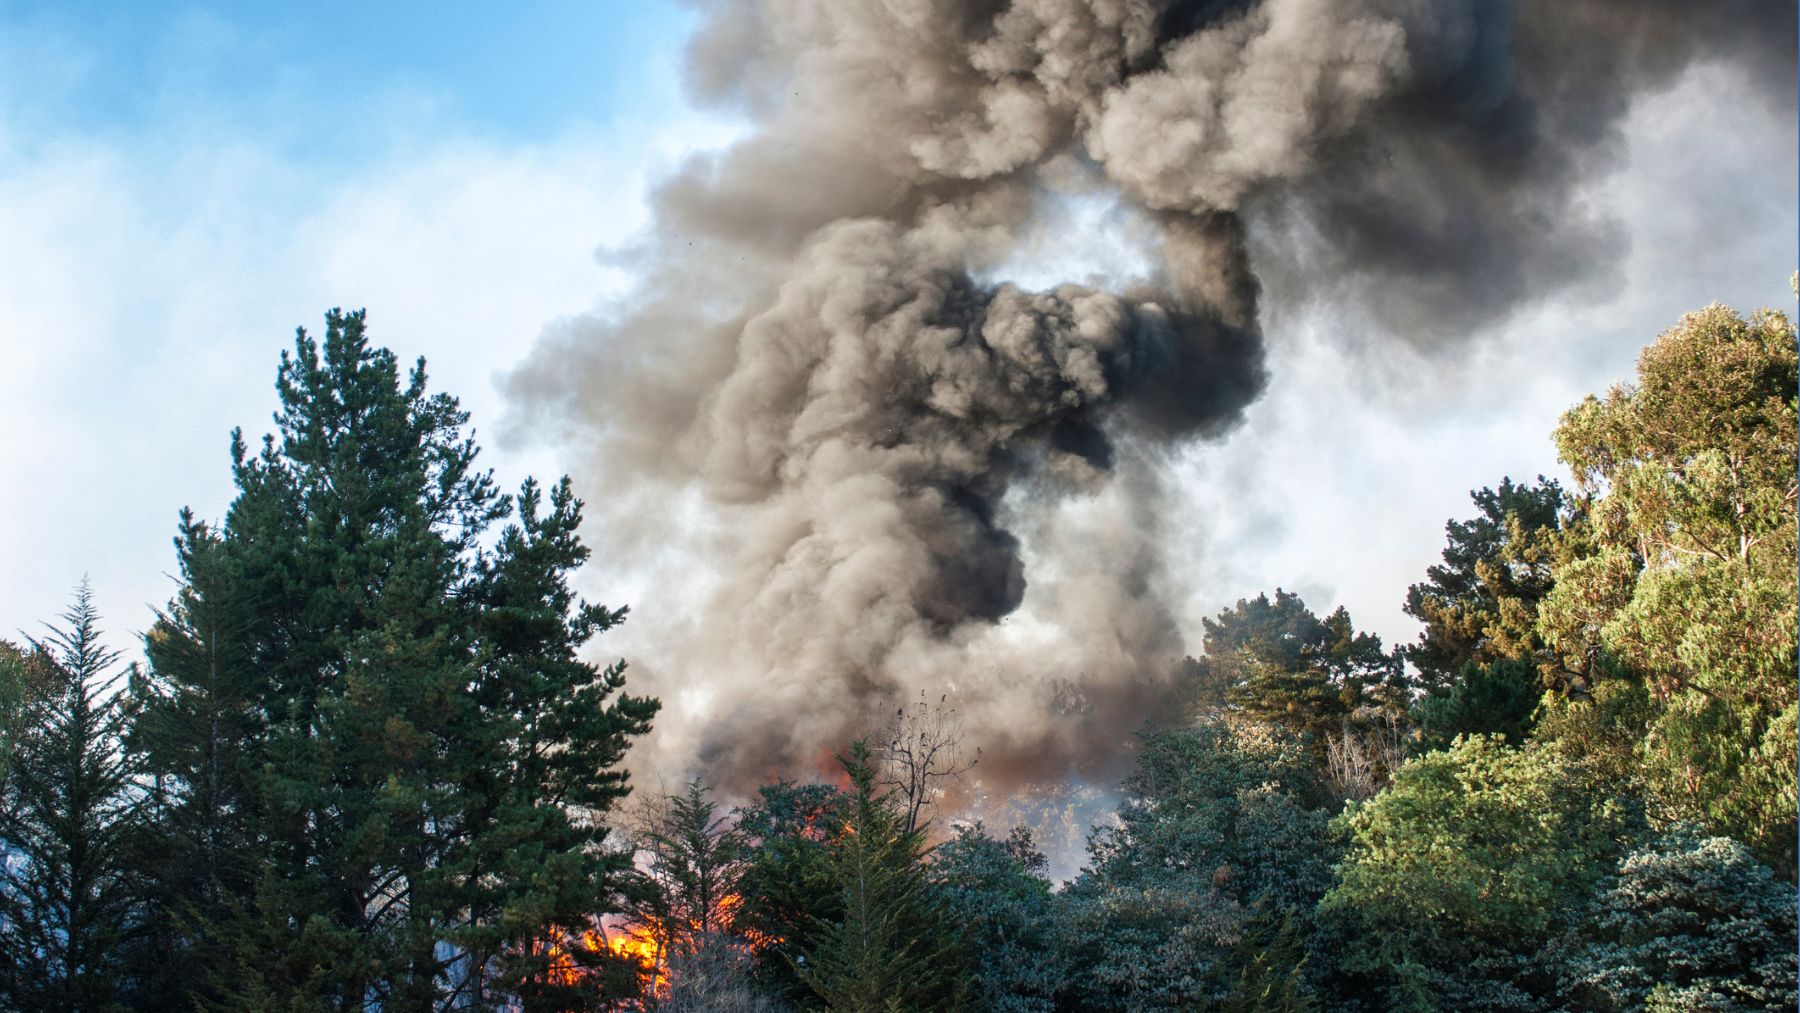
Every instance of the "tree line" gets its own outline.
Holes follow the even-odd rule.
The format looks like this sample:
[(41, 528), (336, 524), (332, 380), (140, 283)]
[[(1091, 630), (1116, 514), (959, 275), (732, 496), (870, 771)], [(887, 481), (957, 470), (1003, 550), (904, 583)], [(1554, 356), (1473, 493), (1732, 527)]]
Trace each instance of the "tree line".
[(933, 803), (970, 762), (947, 704), (919, 703), (839, 752), (839, 781), (769, 784), (731, 809), (700, 783), (628, 797), (621, 759), (658, 707), (625, 691), (624, 667), (587, 664), (582, 648), (626, 616), (573, 595), (581, 506), (567, 482), (502, 494), (476, 461), (464, 411), (367, 339), (362, 313), (328, 313), (322, 342), (301, 333), (279, 368), (277, 430), (255, 451), (233, 434), (234, 501), (217, 529), (184, 514), (178, 530), (179, 590), (144, 637), (144, 664), (120, 667), (85, 590), (46, 637), (0, 649), (0, 1009), (881, 1011), (1740, 1010), (1791, 1008), (1796, 1000), (1796, 395), (1800, 374), (1789, 318), (1713, 307), (1687, 317), (1643, 351), (1636, 380), (1571, 408), (1554, 431), (1572, 486), (1543, 479), (1482, 489), (1404, 605), (1423, 633), (1390, 650), (1340, 608), (1322, 617), (1285, 589), (1243, 599), (1205, 623), (1203, 648), (1170, 681), (1184, 719), (1144, 730), (1114, 818), (1091, 832), (1081, 873), (1058, 886), (1028, 831), (959, 823)]

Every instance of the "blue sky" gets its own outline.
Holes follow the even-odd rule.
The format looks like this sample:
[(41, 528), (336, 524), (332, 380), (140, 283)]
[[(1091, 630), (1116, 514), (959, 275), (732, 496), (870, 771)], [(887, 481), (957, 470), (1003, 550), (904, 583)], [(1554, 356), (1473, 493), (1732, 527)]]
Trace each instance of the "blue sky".
[[(578, 456), (533, 440), (501, 438), (506, 406), (493, 385), (557, 319), (600, 308), (632, 279), (594, 254), (645, 227), (645, 189), (689, 154), (728, 143), (741, 126), (683, 100), (678, 64), (693, 13), (669, 4), (613, 2), (500, 4), (0, 3), (0, 637), (54, 617), (83, 573), (92, 577), (113, 643), (128, 649), (172, 590), (170, 541), (181, 506), (216, 520), (230, 499), (226, 434), (267, 430), (278, 351), (328, 306), (368, 307), (376, 339), (405, 356), (427, 355), (437, 386), (462, 396), (503, 479), (568, 470), (589, 494), (630, 477), (583, 474)], [(1731, 68), (1704, 67), (1627, 118), (1620, 171), (1596, 181), (1584, 198), (1619, 220), (1634, 241), (1617, 287), (1547, 300), (1456, 360), (1424, 360), (1379, 341), (1353, 348), (1327, 334), (1331, 321), (1270, 315), (1273, 385), (1236, 435), (1178, 463), (1196, 522), (1177, 547), (1192, 584), (1187, 626), (1241, 595), (1285, 585), (1322, 610), (1338, 603), (1391, 640), (1413, 631), (1397, 604), (1441, 548), (1444, 518), (1466, 515), (1469, 488), (1558, 469), (1547, 435), (1563, 408), (1629, 374), (1638, 350), (1682, 313), (1710, 302), (1791, 306), (1796, 166), (1793, 112), (1765, 108)], [(652, 644), (664, 611), (689, 610), (705, 573), (648, 575), (610, 567), (604, 551), (586, 580), (593, 596), (634, 605), (634, 622), (607, 650)], [(1103, 236), (1058, 236), (1057, 256), (1074, 264), (1112, 256)]]
[[(723, 143), (735, 127), (682, 102), (678, 58), (692, 15), (671, 5), (642, 3), (428, 4), (276, 4), (0, 3), (0, 494), (0, 637), (33, 631), (63, 608), (73, 583), (90, 575), (115, 642), (126, 647), (172, 590), (169, 540), (182, 505), (217, 519), (230, 499), (226, 434), (238, 424), (253, 435), (268, 429), (275, 361), (298, 325), (316, 323), (327, 306), (369, 306), (377, 338), (407, 356), (427, 355), (437, 384), (460, 395), (490, 438), (502, 413), (492, 382), (557, 317), (586, 311), (629, 280), (593, 255), (644, 225), (644, 187), (691, 151)], [(489, 459), (509, 479), (557, 462), (499, 451), (491, 437)]]
[(314, 2), (299, 4), (254, 1), (234, 3), (0, 3), (8, 92), (30, 101), (30, 118), (61, 131), (124, 137), (158, 133), (197, 116), (212, 126), (255, 130), (280, 137), (290, 155), (353, 165), (397, 138), (380, 135), (411, 118), (414, 131), (450, 125), (480, 136), (511, 142), (539, 142), (577, 131), (609, 130), (654, 117), (677, 101), (674, 55), (694, 16), (669, 4), (559, 0), (518, 4), (458, 4)]

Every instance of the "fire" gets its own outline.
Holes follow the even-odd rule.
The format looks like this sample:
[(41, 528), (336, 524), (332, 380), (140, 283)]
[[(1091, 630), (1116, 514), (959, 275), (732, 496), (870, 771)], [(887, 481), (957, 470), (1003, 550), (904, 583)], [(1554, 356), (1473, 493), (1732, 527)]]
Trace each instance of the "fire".
[(712, 927), (690, 926), (685, 934), (677, 928), (652, 921), (641, 925), (602, 922), (597, 928), (584, 930), (578, 937), (550, 944), (546, 952), (549, 958), (548, 977), (553, 984), (575, 985), (590, 971), (572, 956), (573, 947), (590, 954), (607, 953), (633, 962), (637, 968), (640, 984), (648, 995), (667, 996), (669, 986), (669, 947), (682, 945), (669, 939), (719, 932), (738, 938), (738, 945), (756, 953), (782, 942), (782, 938), (734, 926), (735, 916), (745, 901), (741, 894), (731, 893), (721, 898), (715, 908), (715, 923)]
[(659, 990), (666, 983), (664, 970), (662, 966), (662, 947), (646, 929), (622, 929), (612, 935), (590, 932), (585, 935), (584, 943), (591, 949), (597, 950), (604, 945), (613, 955), (634, 960), (640, 966), (640, 975), (646, 984)]
[[(576, 945), (590, 954), (608, 952), (617, 957), (632, 960), (637, 966), (640, 983), (646, 991), (663, 994), (667, 986), (666, 969), (663, 965), (661, 948), (649, 931), (615, 926), (610, 932), (604, 924), (598, 929), (583, 930)], [(561, 985), (576, 985), (587, 972), (571, 955), (570, 942), (555, 942), (548, 947), (549, 964), (547, 973), (551, 982)]]

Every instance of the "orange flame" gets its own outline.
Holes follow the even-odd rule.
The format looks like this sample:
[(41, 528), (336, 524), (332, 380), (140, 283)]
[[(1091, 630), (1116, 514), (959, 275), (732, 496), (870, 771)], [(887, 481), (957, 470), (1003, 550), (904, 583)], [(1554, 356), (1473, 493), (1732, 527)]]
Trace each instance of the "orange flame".
[[(609, 952), (615, 956), (631, 960), (636, 964), (640, 983), (645, 989), (659, 995), (664, 994), (667, 986), (666, 970), (662, 965), (661, 947), (647, 931), (617, 928), (610, 933), (603, 924), (600, 929), (584, 930), (576, 944), (588, 953)], [(548, 946), (549, 965), (546, 973), (553, 984), (576, 985), (588, 971), (575, 961), (566, 942), (554, 942)]]
[[(670, 983), (667, 952), (664, 941), (666, 927), (651, 923), (635, 927), (617, 923), (609, 925), (603, 921), (598, 928), (585, 930), (577, 938), (549, 944), (547, 951), (549, 958), (548, 976), (551, 982), (560, 985), (575, 985), (589, 972), (575, 960), (571, 950), (572, 945), (592, 954), (605, 952), (631, 961), (636, 965), (640, 983), (646, 992), (659, 996), (667, 996)], [(733, 893), (722, 897), (716, 908), (718, 926), (742, 939), (754, 953), (783, 942), (783, 938), (735, 925), (735, 916), (745, 901), (741, 894)]]

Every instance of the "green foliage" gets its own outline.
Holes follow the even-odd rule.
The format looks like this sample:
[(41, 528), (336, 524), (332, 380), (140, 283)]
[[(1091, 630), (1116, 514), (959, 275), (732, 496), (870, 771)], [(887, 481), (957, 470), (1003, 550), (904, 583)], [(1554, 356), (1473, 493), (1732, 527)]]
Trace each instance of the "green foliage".
[(762, 990), (795, 1004), (808, 1000), (812, 992), (793, 970), (799, 959), (815, 947), (819, 926), (842, 917), (841, 896), (831, 872), (828, 845), (846, 823), (848, 800), (830, 785), (781, 783), (760, 787), (758, 803), (740, 814), (738, 826), (751, 845), (749, 866), (740, 881), (744, 900), (734, 919), (734, 929), (756, 942), (754, 976)]
[(1412, 713), (1425, 742), (1440, 749), (1460, 735), (1483, 734), (1501, 735), (1509, 744), (1520, 745), (1533, 726), (1533, 714), (1543, 693), (1536, 665), (1527, 659), (1517, 658), (1484, 663), (1473, 660), (1466, 662), (1444, 688), (1436, 688), (1415, 702)]
[(1309, 958), (1292, 917), (1278, 923), (1262, 922), (1236, 946), (1235, 961), (1240, 968), (1237, 980), (1219, 1008), (1225, 1013), (1308, 1013), (1319, 1008), (1305, 975)]
[(1061, 974), (1055, 960), (1051, 885), (1044, 875), (1046, 857), (1035, 849), (1029, 832), (1018, 827), (1003, 841), (987, 836), (979, 825), (959, 827), (956, 836), (936, 848), (928, 875), (947, 905), (949, 919), (968, 944), (972, 960), (969, 987), (971, 1006), (996, 1013), (1050, 1013), (1061, 986)]
[(1410, 587), (1404, 610), (1425, 625), (1418, 642), (1399, 651), (1415, 669), (1425, 694), (1414, 702), (1412, 715), (1426, 743), (1438, 749), (1462, 734), (1501, 734), (1516, 745), (1529, 731), (1544, 687), (1538, 670), (1549, 657), (1535, 628), (1540, 604), (1553, 586), (1556, 566), (1580, 550), (1584, 530), (1577, 517), (1559, 517), (1565, 498), (1558, 483), (1539, 477), (1535, 485), (1518, 485), (1505, 478), (1498, 489), (1483, 488), (1471, 494), (1479, 514), (1468, 521), (1449, 521), (1442, 563), (1428, 568), (1426, 581)]
[(1278, 725), (1306, 738), (1317, 749), (1322, 750), (1325, 736), (1372, 709), (1393, 708), (1404, 698), (1404, 686), (1400, 664), (1383, 651), (1379, 637), (1356, 632), (1348, 613), (1341, 607), (1322, 620), (1309, 610), (1296, 594), (1278, 590), (1273, 602), (1265, 595), (1243, 600), (1205, 623), (1205, 655), (1183, 669), (1191, 690), (1203, 703), (1209, 699), (1221, 702), (1224, 709), (1256, 721)]
[[(1091, 866), (1062, 893), (1062, 937), (1073, 1002), (1080, 1009), (1141, 1011), (1181, 1009), (1222, 1000), (1246, 987), (1243, 977), (1258, 956), (1278, 956), (1279, 949), (1240, 948), (1241, 942), (1291, 920), (1299, 932), (1328, 883), (1333, 852), (1327, 831), (1331, 802), (1301, 741), (1289, 731), (1238, 720), (1224, 720), (1186, 729), (1157, 732), (1147, 736), (1135, 770), (1124, 785), (1129, 797), (1118, 813), (1118, 826), (1098, 831), (1090, 844)], [(1253, 978), (1282, 977), (1296, 970), (1298, 961), (1288, 967), (1254, 970)]]
[(1613, 798), (1583, 765), (1546, 746), (1512, 749), (1496, 736), (1458, 739), (1448, 750), (1423, 754), (1400, 767), (1386, 792), (1350, 808), (1337, 821), (1349, 844), (1331, 890), (1320, 903), (1320, 916), (1339, 943), (1338, 985), (1348, 996), (1366, 995), (1377, 1009), (1532, 1009), (1551, 989), (1531, 955), (1568, 922), (1570, 905), (1586, 895), (1598, 875), (1640, 830), (1641, 817), (1629, 801)]
[(1574, 1009), (1599, 1011), (1652, 1010), (1744, 1011), (1789, 1008), (1796, 1002), (1796, 952), (1800, 947), (1793, 890), (1735, 841), (1677, 831), (1628, 856), (1605, 884), (1584, 920), (1546, 950), (1545, 961), (1557, 970), (1562, 1000)]
[(146, 810), (149, 825), (135, 861), (154, 887), (150, 935), (155, 941), (137, 971), (144, 1000), (165, 1006), (218, 998), (206, 984), (226, 957), (215, 929), (252, 899), (259, 810), (251, 763), (266, 733), (262, 712), (254, 704), (256, 677), (246, 635), (254, 616), (236, 585), (234, 560), (221, 537), (183, 511), (176, 546), (183, 586), (144, 638), (150, 674), (131, 685), (134, 712), (126, 741), (137, 765), (152, 774)]
[(62, 622), (44, 641), (32, 643), (32, 656), (9, 652), (18, 691), (18, 729), (0, 791), (0, 1009), (65, 1011), (83, 1013), (123, 1009), (128, 995), (124, 960), (138, 915), (128, 841), (136, 826), (138, 798), (120, 747), (124, 712), (116, 688), (126, 673), (114, 670), (119, 655), (103, 646), (90, 590), (84, 582)]
[(1794, 327), (1783, 314), (1766, 311), (1746, 320), (1722, 306), (1691, 314), (1643, 352), (1635, 387), (1615, 387), (1605, 399), (1590, 398), (1565, 415), (1556, 433), (1560, 455), (1575, 473), (1583, 511), (1593, 524), (1593, 551), (1558, 568), (1555, 588), (1542, 605), (1539, 627), (1571, 684), (1561, 729), (1618, 712), (1578, 707), (1610, 681), (1622, 680), (1643, 687), (1629, 727), (1575, 733), (1628, 748), (1643, 776), (1664, 813), (1743, 841), (1790, 879), (1796, 872), (1796, 625), (1800, 620), (1796, 589), (1796, 355)]
[(898, 799), (877, 793), (876, 772), (866, 745), (859, 740), (841, 760), (849, 781), (843, 830), (829, 842), (826, 869), (841, 898), (839, 917), (819, 924), (812, 947), (797, 958), (799, 976), (833, 1013), (885, 1013), (889, 1010), (932, 1011), (961, 1009), (965, 1003), (966, 967), (960, 928), (950, 920), (944, 901), (928, 879), (923, 863), (926, 848), (921, 830), (906, 830), (904, 806)]
[(1478, 670), (1496, 662), (1534, 657), (1543, 648), (1534, 631), (1537, 607), (1553, 584), (1553, 568), (1564, 546), (1558, 536), (1564, 495), (1558, 483), (1539, 476), (1536, 485), (1516, 485), (1508, 478), (1496, 489), (1484, 488), (1471, 494), (1479, 515), (1469, 520), (1446, 523), (1447, 541), (1440, 564), (1428, 567), (1426, 581), (1409, 588), (1404, 610), (1425, 625), (1418, 642), (1401, 649), (1427, 688), (1449, 688), (1472, 662)]
[(7, 641), (0, 640), (0, 783), (2, 783), (18, 738), (24, 730), (24, 709), (35, 679), (40, 677), (39, 666), (32, 654)]
[(642, 868), (650, 887), (637, 905), (636, 918), (657, 944), (664, 960), (699, 955), (703, 950), (722, 960), (740, 900), (740, 882), (749, 866), (748, 846), (743, 834), (709, 797), (706, 785), (696, 778), (681, 793), (654, 797), (639, 809), (637, 835)]
[[(422, 362), (404, 379), (393, 354), (368, 346), (362, 314), (331, 312), (322, 344), (301, 332), (278, 372), (278, 430), (254, 457), (234, 434), (236, 497), (218, 533), (184, 517), (178, 545), (184, 586), (146, 639), (151, 674), (138, 686), (133, 745), (156, 785), (156, 843), (173, 857), (151, 867), (171, 918), (174, 966), (205, 965), (211, 973), (182, 975), (220, 1008), (431, 1007), (455, 992), (472, 1001), (582, 1008), (627, 973), (571, 944), (599, 913), (618, 910), (630, 858), (608, 842), (603, 818), (627, 791), (619, 764), (630, 738), (646, 731), (656, 703), (622, 694), (623, 665), (598, 670), (577, 657), (578, 649), (625, 614), (579, 601), (567, 578), (588, 556), (577, 535), (582, 508), (565, 480), (546, 492), (528, 480), (514, 501), (474, 466), (477, 450), (455, 398), (429, 392)], [(573, 984), (550, 974), (551, 946), (598, 967)]]

